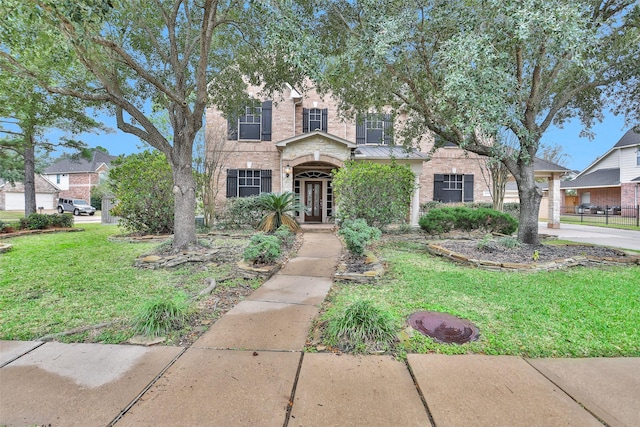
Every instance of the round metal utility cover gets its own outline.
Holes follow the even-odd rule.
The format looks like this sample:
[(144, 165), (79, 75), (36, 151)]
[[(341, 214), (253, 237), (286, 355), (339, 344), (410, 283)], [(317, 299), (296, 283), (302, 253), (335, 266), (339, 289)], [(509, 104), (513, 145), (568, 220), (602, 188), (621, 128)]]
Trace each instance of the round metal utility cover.
[(477, 327), (468, 320), (459, 318), (450, 314), (430, 311), (423, 311), (412, 314), (409, 318), (409, 324), (416, 330), (440, 343), (449, 343), (462, 344), (471, 341), (476, 341), (479, 337), (479, 331)]

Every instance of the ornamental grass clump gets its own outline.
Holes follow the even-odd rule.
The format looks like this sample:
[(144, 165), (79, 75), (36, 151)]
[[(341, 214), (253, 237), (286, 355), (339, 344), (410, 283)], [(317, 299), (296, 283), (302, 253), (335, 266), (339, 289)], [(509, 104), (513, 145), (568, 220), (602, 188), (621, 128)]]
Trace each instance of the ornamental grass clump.
[(157, 336), (164, 335), (174, 330), (180, 329), (184, 324), (188, 317), (188, 306), (184, 301), (168, 300), (153, 300), (146, 303), (134, 320), (133, 328), (137, 334), (148, 336)]
[(396, 337), (396, 331), (392, 315), (367, 300), (360, 300), (346, 307), (344, 311), (330, 318), (327, 323), (326, 335), (328, 344), (338, 347), (344, 351), (364, 352), (371, 351), (388, 350)]

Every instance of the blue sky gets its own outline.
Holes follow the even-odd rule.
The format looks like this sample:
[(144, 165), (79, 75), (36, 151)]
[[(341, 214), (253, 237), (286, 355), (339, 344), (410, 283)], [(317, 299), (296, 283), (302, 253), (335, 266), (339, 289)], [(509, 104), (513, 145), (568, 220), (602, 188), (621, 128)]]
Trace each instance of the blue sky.
[[(604, 121), (594, 126), (595, 138), (591, 140), (579, 136), (582, 126), (578, 120), (567, 123), (562, 129), (555, 127), (550, 127), (543, 137), (542, 142), (548, 145), (559, 145), (563, 147), (563, 152), (568, 155), (565, 159), (566, 167), (581, 171), (592, 163), (598, 157), (603, 155), (621, 138), (629, 128), (624, 126), (624, 118), (606, 114)], [(113, 155), (126, 155), (144, 150), (147, 145), (137, 138), (116, 129), (115, 118), (108, 116), (99, 116), (97, 120), (101, 120), (109, 127), (113, 128), (116, 133), (100, 134), (83, 134), (79, 137), (91, 147), (101, 146), (105, 148)]]

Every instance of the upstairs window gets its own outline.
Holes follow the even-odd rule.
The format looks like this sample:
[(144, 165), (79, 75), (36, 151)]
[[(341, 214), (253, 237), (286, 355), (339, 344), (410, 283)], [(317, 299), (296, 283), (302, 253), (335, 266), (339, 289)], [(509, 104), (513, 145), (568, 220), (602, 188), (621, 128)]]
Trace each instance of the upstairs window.
[(303, 133), (307, 133), (316, 131), (321, 130), (319, 131), (327, 132), (328, 126), (327, 127), (328, 117), (328, 109), (322, 109), (316, 108), (308, 109), (304, 108), (303, 111)]
[(393, 142), (393, 119), (391, 114), (375, 113), (369, 113), (364, 116), (359, 118), (356, 130), (356, 144), (362, 144), (388, 145)]
[(244, 115), (241, 115), (238, 120), (239, 140), (261, 140), (262, 107), (245, 107)]
[(255, 141), (271, 141), (272, 125), (272, 101), (266, 101), (259, 104), (244, 107), (239, 114), (229, 117), (228, 122), (228, 140)]
[(637, 166), (640, 166), (640, 146), (638, 146), (636, 150), (637, 158)]

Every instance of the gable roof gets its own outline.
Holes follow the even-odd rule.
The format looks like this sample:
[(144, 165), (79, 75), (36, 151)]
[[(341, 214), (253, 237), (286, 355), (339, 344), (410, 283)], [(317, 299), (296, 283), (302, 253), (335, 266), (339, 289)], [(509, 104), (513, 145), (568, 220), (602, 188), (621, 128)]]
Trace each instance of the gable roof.
[(614, 146), (614, 148), (617, 148), (637, 145), (640, 144), (640, 132), (637, 132), (632, 128), (625, 133), (622, 137)]
[(617, 143), (612, 146), (604, 155), (598, 157), (590, 164), (576, 176), (579, 177), (583, 174), (585, 174), (600, 162), (608, 157), (610, 153), (611, 153), (622, 148), (636, 145), (640, 145), (640, 133), (635, 131), (633, 128), (627, 131), (620, 139)]
[(620, 168), (611, 168), (609, 169), (600, 169), (588, 174), (577, 176), (574, 180), (561, 182), (561, 188), (566, 189), (589, 188), (605, 187), (620, 186)]
[[(34, 180), (36, 191), (36, 193), (57, 193), (61, 191), (61, 189), (50, 181), (39, 174), (34, 175)], [(22, 193), (26, 190), (23, 182), (16, 182), (12, 184), (8, 182), (0, 180), (0, 189), (6, 193)]]
[(534, 170), (536, 173), (545, 172), (554, 172), (558, 173), (561, 172), (563, 173), (570, 172), (570, 169), (555, 163), (546, 160), (541, 158), (535, 157), (534, 160)]
[(95, 150), (92, 155), (92, 159), (88, 160), (84, 158), (78, 158), (67, 156), (61, 158), (57, 160), (51, 165), (45, 169), (44, 173), (47, 174), (72, 173), (81, 173), (94, 172), (103, 164), (110, 166), (111, 161), (117, 158), (119, 156), (113, 156), (99, 150)]
[(288, 144), (306, 140), (307, 139), (311, 139), (317, 136), (320, 136), (324, 138), (344, 145), (350, 148), (355, 148), (356, 144), (350, 141), (322, 131), (315, 131), (313, 132), (305, 133), (294, 136), (280, 141), (275, 144), (276, 147), (286, 147)]

